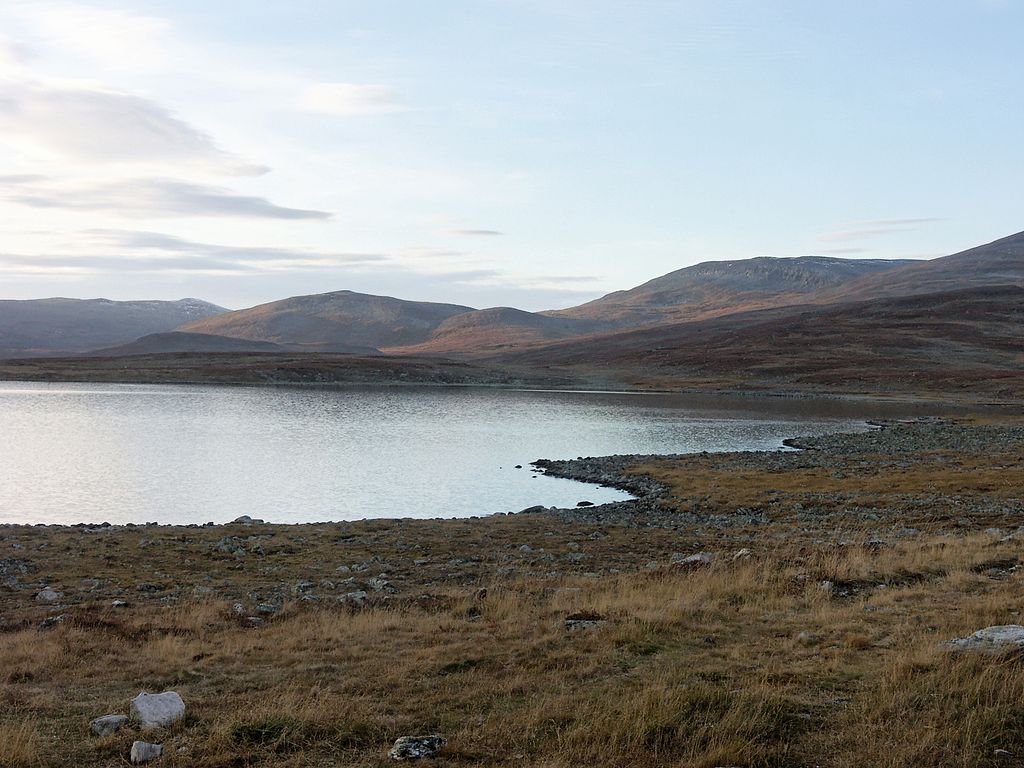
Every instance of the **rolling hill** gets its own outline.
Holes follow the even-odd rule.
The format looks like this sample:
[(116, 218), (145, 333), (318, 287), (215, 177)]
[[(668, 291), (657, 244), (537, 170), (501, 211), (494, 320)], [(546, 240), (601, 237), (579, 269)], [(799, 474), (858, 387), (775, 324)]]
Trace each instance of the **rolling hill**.
[(435, 329), (450, 317), (472, 311), (470, 307), (447, 304), (408, 301), (384, 296), (375, 296), (347, 291), (294, 297), (182, 325), (179, 330), (192, 333), (208, 334), (275, 343), (297, 350), (324, 352), (347, 352), (359, 348), (367, 350), (420, 344), (428, 340)]
[(173, 331), (144, 336), (130, 343), (114, 347), (92, 350), (86, 354), (90, 356), (115, 357), (138, 355), (197, 353), (266, 352), (286, 352), (286, 348), (271, 342), (247, 340), (213, 335)]
[(894, 270), (869, 275), (817, 293), (813, 298), (818, 303), (903, 296), (997, 285), (1024, 285), (1024, 231), (974, 248), (936, 259), (913, 262)]
[(574, 308), (534, 313), (505, 307), (480, 310), (453, 317), (441, 324), (427, 341), (407, 348), (392, 348), (390, 352), (471, 357), (538, 342), (567, 338), (611, 330), (706, 318), (753, 309), (799, 304), (823, 289), (839, 286), (863, 276), (885, 272), (914, 262), (879, 260), (855, 260), (821, 257), (780, 258), (758, 257), (744, 260), (705, 263), (675, 271), (629, 290), (616, 292)]
[(875, 392), (942, 391), (969, 385), (990, 392), (1024, 395), (1024, 286), (1001, 285), (855, 302), (751, 311), (704, 320), (669, 324), (546, 344), (494, 356), (487, 361), (587, 379), (597, 376), (620, 383), (678, 387), (697, 383), (777, 388), (781, 385), (804, 389), (856, 389)]
[(169, 331), (185, 323), (214, 316), (228, 310), (204, 301), (189, 298), (176, 301), (112, 301), (104, 299), (88, 299), (50, 298), (35, 300), (0, 300), (0, 358), (77, 354), (96, 348), (120, 345), (149, 334)]
[(702, 263), (666, 274), (629, 290), (616, 292), (576, 307), (543, 313), (549, 316), (615, 322), (619, 327), (649, 325), (673, 321), (700, 319), (753, 309), (805, 303), (808, 297), (827, 289), (833, 289), (864, 276), (882, 273), (913, 263), (908, 261), (865, 259), (861, 260), (809, 256), (793, 258), (758, 257), (744, 260)]
[(468, 312), (453, 316), (444, 321), (434, 330), (429, 339), (420, 344), (392, 349), (387, 351), (405, 354), (424, 354), (469, 356), (534, 342), (567, 338), (616, 327), (613, 323), (567, 317), (555, 317), (507, 307), (499, 307)]

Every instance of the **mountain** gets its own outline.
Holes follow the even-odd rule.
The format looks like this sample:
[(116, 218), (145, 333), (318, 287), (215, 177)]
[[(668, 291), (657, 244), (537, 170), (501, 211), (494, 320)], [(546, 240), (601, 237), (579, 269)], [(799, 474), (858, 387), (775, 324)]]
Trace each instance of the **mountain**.
[(819, 303), (902, 296), (996, 285), (1024, 285), (1024, 231), (995, 241), (948, 256), (925, 261), (912, 262), (907, 266), (881, 273), (869, 275), (820, 292), (813, 298)]
[(346, 291), (294, 297), (181, 325), (180, 331), (272, 342), (294, 349), (319, 352), (350, 351), (354, 348), (373, 349), (413, 345), (426, 341), (441, 323), (453, 316), (472, 311), (471, 307), (436, 303), (408, 301), (382, 296), (375, 296)]
[(226, 312), (224, 308), (192, 298), (175, 301), (112, 301), (104, 299), (85, 300), (61, 298), (34, 300), (0, 300), (0, 357), (7, 358), (17, 357), (74, 354), (97, 348), (124, 344), (144, 335), (172, 330), (184, 323), (202, 319)]
[(549, 343), (490, 357), (489, 362), (587, 379), (597, 375), (618, 383), (676, 387), (692, 384), (816, 388), (860, 388), (865, 391), (946, 391), (954, 387), (971, 386), (994, 392), (1024, 394), (1024, 286), (1002, 285), (838, 304), (769, 309)]
[(808, 256), (795, 258), (759, 257), (737, 261), (706, 262), (669, 273), (629, 290), (615, 292), (577, 307), (543, 313), (549, 316), (616, 323), (619, 327), (649, 325), (672, 321), (694, 320), (746, 310), (805, 303), (808, 296), (837, 287), (867, 275), (883, 274), (914, 262), (903, 260), (853, 259)]
[(619, 329), (710, 317), (752, 309), (803, 303), (817, 291), (842, 285), (863, 276), (890, 270), (914, 262), (882, 260), (854, 260), (820, 257), (781, 258), (759, 257), (740, 261), (708, 262), (675, 271), (629, 290), (616, 292), (574, 308), (535, 313), (504, 307), (479, 310), (455, 316), (440, 324), (427, 341), (406, 348), (396, 347), (387, 351), (404, 354), (425, 354), (474, 357), (529, 344)]
[(468, 312), (453, 316), (442, 322), (433, 332), (428, 340), (420, 344), (387, 350), (404, 354), (474, 355), (534, 342), (567, 338), (610, 328), (615, 325), (597, 321), (565, 317), (555, 317), (508, 307), (499, 307)]
[(286, 352), (286, 348), (271, 342), (247, 340), (213, 335), (173, 331), (147, 335), (127, 344), (114, 347), (97, 349), (86, 353), (90, 356), (115, 357), (138, 355), (197, 353), (268, 352)]

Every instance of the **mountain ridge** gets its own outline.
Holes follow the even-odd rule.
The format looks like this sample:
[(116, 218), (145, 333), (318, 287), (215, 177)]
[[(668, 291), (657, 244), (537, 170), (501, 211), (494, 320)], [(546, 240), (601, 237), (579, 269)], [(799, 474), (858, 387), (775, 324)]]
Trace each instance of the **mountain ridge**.
[(225, 308), (199, 299), (187, 298), (174, 301), (117, 301), (106, 299), (77, 299), (60, 297), (20, 300), (0, 300), (0, 357), (57, 355), (76, 354), (100, 347), (123, 345), (148, 334), (169, 331), (184, 323), (227, 312)]

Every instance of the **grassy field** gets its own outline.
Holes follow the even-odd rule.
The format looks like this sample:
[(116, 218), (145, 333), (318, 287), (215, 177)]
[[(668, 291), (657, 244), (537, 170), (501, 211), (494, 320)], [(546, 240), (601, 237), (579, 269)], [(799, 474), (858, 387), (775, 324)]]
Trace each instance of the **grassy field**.
[[(637, 468), (671, 485), (670, 505), (722, 512), (768, 505), (777, 511), (755, 524), (745, 512), (736, 524), (643, 528), (568, 521), (541, 513), (456, 521), (375, 521), (301, 526), (145, 527), (110, 529), (0, 527), (0, 568), (17, 575), (0, 588), (0, 766), (123, 766), (135, 729), (100, 738), (88, 734), (92, 717), (122, 712), (139, 691), (178, 690), (189, 708), (184, 722), (142, 737), (164, 743), (166, 766), (383, 766), (395, 737), (438, 732), (450, 740), (434, 766), (631, 766), (1024, 766), (1024, 655), (950, 652), (940, 642), (993, 624), (1024, 623), (1020, 560), (1021, 454), (1003, 445), (986, 453), (983, 442), (954, 456), (931, 451), (868, 458), (851, 454), (829, 473), (779, 471), (738, 455), (682, 458)], [(679, 566), (672, 557), (702, 551), (716, 553), (707, 566)], [(40, 605), (33, 597), (44, 583), (64, 593), (59, 605)], [(923, 510), (908, 499), (936, 499)], [(345, 596), (365, 589), (365, 601)]]

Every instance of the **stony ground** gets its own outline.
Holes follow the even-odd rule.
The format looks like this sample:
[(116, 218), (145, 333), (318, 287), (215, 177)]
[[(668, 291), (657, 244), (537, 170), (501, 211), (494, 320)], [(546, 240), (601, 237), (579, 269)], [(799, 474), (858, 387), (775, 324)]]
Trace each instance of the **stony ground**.
[[(665, 457), (616, 457), (544, 464), (546, 471), (628, 487), (644, 498), (627, 504), (450, 521), (397, 520), (307, 525), (0, 527), (0, 766), (124, 765), (137, 737), (165, 745), (159, 764), (178, 766), (379, 766), (400, 736), (439, 733), (449, 741), (434, 765), (631, 766), (929, 766), (1024, 765), (1024, 662), (1018, 652), (950, 652), (940, 642), (992, 625), (1022, 623), (1024, 574), (1024, 425), (978, 421), (893, 424), (868, 434), (797, 440), (802, 450)], [(90, 719), (120, 712), (142, 691), (178, 691), (188, 707), (183, 721), (145, 734), (135, 725), (101, 738), (89, 733)]]

